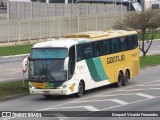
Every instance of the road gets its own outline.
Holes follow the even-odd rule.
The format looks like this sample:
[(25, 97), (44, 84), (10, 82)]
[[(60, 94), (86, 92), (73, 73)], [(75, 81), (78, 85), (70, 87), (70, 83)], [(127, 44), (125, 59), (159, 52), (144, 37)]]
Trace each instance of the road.
[[(23, 78), (22, 70), (21, 67), (21, 63), (24, 57), (28, 55), (19, 55), (21, 56), (11, 57), (1, 57), (0, 60), (0, 77), (1, 75), (0, 80), (0, 82), (5, 81), (17, 80), (18, 78), (18, 80)], [(28, 75), (24, 76), (27, 77), (27, 76)]]
[[(1, 102), (0, 103), (0, 111), (55, 111), (73, 111), (71, 112), (67, 112), (66, 114), (62, 114), (61, 112), (58, 114), (53, 113), (52, 115), (57, 117), (52, 118), (46, 117), (48, 118), (42, 118), (42, 119), (52, 120), (56, 119), (54, 120), (60, 119), (62, 116), (66, 118), (62, 118), (64, 119), (75, 120), (79, 119), (86, 120), (97, 120), (97, 119), (101, 120), (106, 120), (106, 117), (100, 117), (102, 116), (106, 116), (106, 112), (96, 112), (99, 111), (113, 111), (111, 112), (118, 111), (159, 111), (160, 109), (160, 100), (159, 102), (160, 96), (160, 66), (154, 66), (156, 67), (152, 67), (145, 69), (141, 70), (139, 75), (135, 78), (129, 81), (128, 85), (119, 88), (115, 88), (108, 86), (103, 87), (85, 92), (84, 96), (80, 98), (76, 98), (73, 96), (53, 96), (52, 98), (48, 99), (44, 98), (42, 95), (31, 95), (13, 99), (7, 101)], [(2, 120), (6, 120), (15, 119), (22, 120), (19, 118), (6, 118)], [(159, 120), (159, 118), (155, 117), (156, 118), (149, 117), (151, 118), (147, 118), (147, 120), (153, 119), (154, 120)], [(80, 116), (71, 118), (67, 116), (71, 113), (74, 116)], [(107, 120), (111, 119), (115, 120), (115, 117), (107, 117)], [(119, 119), (124, 120), (128, 120), (128, 117), (124, 118), (116, 118)], [(142, 119), (146, 120), (146, 116), (142, 118), (138, 118), (138, 119)], [(25, 120), (25, 119), (30, 120), (27, 118), (22, 118)], [(37, 120), (41, 120), (39, 117)], [(131, 118), (132, 120), (137, 118)], [(95, 117), (90, 117), (92, 116), (97, 116)], [(85, 114), (81, 113), (85, 112)], [(85, 116), (89, 116), (89, 118), (87, 117)]]
[[(20, 55), (22, 56), (10, 57), (1, 57), (0, 60), (0, 82), (3, 81), (13, 80), (18, 79), (22, 79), (23, 77), (22, 71), (21, 69), (21, 65), (22, 59), (26, 56), (28, 55)], [(154, 41), (152, 46), (151, 47), (149, 52), (147, 53), (150, 54), (157, 54), (159, 53), (160, 55), (160, 40), (156, 41)], [(148, 44), (149, 43), (146, 43), (146, 47)], [(27, 73), (25, 76), (27, 77)], [(141, 53), (140, 53), (141, 55), (143, 54)]]

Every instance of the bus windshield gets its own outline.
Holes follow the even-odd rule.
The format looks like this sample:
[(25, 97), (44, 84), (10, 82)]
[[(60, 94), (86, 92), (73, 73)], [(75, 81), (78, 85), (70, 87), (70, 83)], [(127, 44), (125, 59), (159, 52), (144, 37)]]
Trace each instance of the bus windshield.
[(34, 48), (36, 49), (32, 49), (31, 53), (30, 58), (35, 59), (65, 59), (67, 55), (67, 49), (65, 48)]
[(50, 48), (44, 48), (46, 49), (40, 48), (42, 49), (38, 48), (39, 49), (35, 48), (37, 49), (32, 49), (29, 62), (30, 66), (29, 71), (29, 80), (31, 81), (48, 82), (56, 82), (63, 81), (67, 80), (67, 72), (68, 71), (64, 70), (64, 61), (67, 55), (67, 49), (61, 48), (54, 48), (56, 49)]

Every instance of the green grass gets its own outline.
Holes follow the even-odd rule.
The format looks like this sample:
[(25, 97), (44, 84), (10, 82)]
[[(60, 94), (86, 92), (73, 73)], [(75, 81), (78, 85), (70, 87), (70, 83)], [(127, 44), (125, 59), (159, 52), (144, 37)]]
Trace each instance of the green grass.
[(0, 47), (0, 56), (7, 56), (12, 55), (25, 54), (30, 52), (31, 48), (33, 45), (34, 44), (27, 44), (23, 45), (18, 45), (10, 46)]
[(28, 81), (25, 81), (25, 90), (23, 86), (23, 81), (14, 81), (10, 82), (0, 83), (0, 99), (1, 101), (4, 97), (9, 96), (17, 95), (22, 94), (24, 94), (27, 93), (25, 94), (29, 93), (28, 87), (29, 85), (28, 86)]
[(152, 66), (160, 64), (160, 54), (156, 55), (151, 55), (147, 56), (144, 58), (141, 57), (140, 63), (140, 67), (143, 68), (150, 66)]
[[(157, 34), (154, 38), (155, 39), (160, 39), (160, 32), (158, 33)], [(149, 34), (147, 38), (146, 39), (146, 40), (150, 40), (151, 38), (151, 34)], [(140, 38), (140, 37), (139, 36), (139, 38)]]

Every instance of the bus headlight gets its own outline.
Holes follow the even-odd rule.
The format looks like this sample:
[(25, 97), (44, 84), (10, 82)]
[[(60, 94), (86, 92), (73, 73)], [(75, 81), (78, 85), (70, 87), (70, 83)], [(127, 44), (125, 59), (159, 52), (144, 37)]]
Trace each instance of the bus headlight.
[(31, 86), (29, 87), (32, 89), (37, 89), (37, 87)]
[(67, 87), (67, 85), (62, 85), (59, 87), (56, 88), (58, 89), (62, 89)]

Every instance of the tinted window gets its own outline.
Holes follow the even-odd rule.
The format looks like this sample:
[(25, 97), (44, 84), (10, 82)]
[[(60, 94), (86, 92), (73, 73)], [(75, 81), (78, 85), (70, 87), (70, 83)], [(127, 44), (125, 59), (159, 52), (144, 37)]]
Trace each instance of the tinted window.
[(131, 35), (133, 36), (128, 36), (127, 45), (128, 50), (135, 49), (138, 45), (138, 40), (137, 35)]
[(87, 44), (78, 45), (77, 48), (77, 61), (78, 61), (85, 59), (93, 57), (92, 56), (92, 44), (91, 43), (87, 43)]
[(127, 37), (121, 37), (120, 40), (120, 51), (126, 51), (127, 49)]
[(111, 49), (110, 40), (106, 40), (104, 41), (103, 42), (103, 54), (106, 55), (111, 53)]
[(115, 53), (120, 51), (120, 42), (118, 38), (115, 38), (111, 40), (111, 50), (112, 48), (111, 53)]
[(94, 57), (100, 56), (103, 55), (103, 51), (102, 47), (103, 49), (102, 41), (98, 42), (94, 42), (93, 45)]

